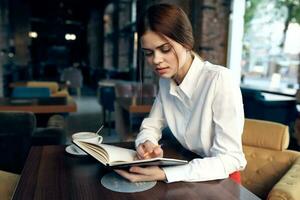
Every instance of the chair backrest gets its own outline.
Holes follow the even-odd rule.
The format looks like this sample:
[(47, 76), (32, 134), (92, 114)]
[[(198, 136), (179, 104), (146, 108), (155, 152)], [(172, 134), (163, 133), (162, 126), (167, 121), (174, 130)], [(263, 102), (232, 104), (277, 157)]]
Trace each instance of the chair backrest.
[(0, 169), (3, 170), (10, 171), (16, 173), (20, 173), (22, 169), (29, 151), (31, 141), (31, 137), (36, 127), (36, 119), (34, 114), (29, 112), (0, 112)]
[(50, 97), (51, 95), (50, 89), (46, 87), (15, 87), (12, 92), (12, 96), (10, 97), (17, 98), (33, 98), (46, 97)]
[(157, 90), (156, 85), (152, 84), (148, 84), (130, 83), (117, 83), (115, 86), (116, 93), (116, 97), (131, 97), (135, 96), (140, 97), (155, 97), (157, 92)]
[(57, 82), (51, 81), (28, 81), (27, 84), (28, 87), (45, 87), (50, 89), (52, 95), (53, 94), (55, 93), (58, 92), (59, 88), (59, 86)]
[(104, 86), (99, 88), (100, 92), (99, 102), (102, 106), (104, 110), (107, 110), (111, 112), (114, 111), (115, 92), (115, 88), (113, 87), (107, 86), (109, 87)]
[(131, 83), (117, 83), (115, 86), (115, 93), (116, 97), (132, 97), (134, 94), (133, 88)]
[(136, 85), (137, 89), (138, 93), (137, 91), (138, 96), (147, 97), (155, 97), (157, 93), (157, 88), (155, 84), (145, 83), (144, 84), (140, 84)]
[(76, 68), (72, 67), (71, 67), (63, 70), (63, 72), (61, 76), (61, 80), (64, 81), (68, 82), (70, 87), (73, 88), (78, 88), (82, 87), (83, 81), (83, 76), (80, 70)]
[(242, 138), (243, 140), (243, 145), (251, 146), (255, 147), (268, 149), (280, 151), (286, 150), (289, 144), (289, 129), (286, 125), (274, 122), (262, 120), (247, 119), (245, 120), (243, 136)]
[(241, 172), (242, 178), (242, 185), (263, 199), (265, 200), (272, 187), (276, 184), (289, 168), (298, 155), (291, 151), (286, 150), (289, 143), (289, 135), (288, 126), (278, 123), (261, 120), (246, 119), (245, 122), (243, 135), (242, 139), (243, 143), (243, 148), (247, 162), (246, 168)]

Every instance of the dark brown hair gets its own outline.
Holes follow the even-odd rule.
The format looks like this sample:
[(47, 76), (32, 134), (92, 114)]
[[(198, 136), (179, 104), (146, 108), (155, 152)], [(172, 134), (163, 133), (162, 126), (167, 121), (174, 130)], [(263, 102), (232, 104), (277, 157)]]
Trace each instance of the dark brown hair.
[(166, 36), (179, 43), (183, 46), (189, 50), (192, 50), (194, 43), (192, 28), (191, 24), (187, 16), (184, 11), (180, 8), (174, 5), (166, 4), (157, 4), (148, 8), (142, 17), (138, 24), (138, 33), (142, 36), (147, 31), (151, 31), (155, 32), (160, 35)]

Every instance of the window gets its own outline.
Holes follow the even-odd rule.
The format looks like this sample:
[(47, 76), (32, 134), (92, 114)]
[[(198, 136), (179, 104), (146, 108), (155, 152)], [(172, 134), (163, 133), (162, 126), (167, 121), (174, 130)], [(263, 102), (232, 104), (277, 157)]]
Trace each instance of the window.
[[(299, 62), (300, 44), (299, 36), (300, 34), (300, 19), (297, 19), (296, 13), (294, 17), (293, 15), (294, 11), (288, 9), (284, 0), (280, 1), (276, 0), (248, 0), (246, 4), (245, 23), (245, 30), (243, 42), (242, 65), (242, 83), (251, 86), (257, 86), (267, 88), (271, 88), (283, 90), (290, 89), (296, 90), (298, 86), (297, 78)], [(293, 9), (298, 9), (300, 12), (300, 6), (298, 1), (294, 1)], [(289, 25), (285, 28), (285, 24)]]

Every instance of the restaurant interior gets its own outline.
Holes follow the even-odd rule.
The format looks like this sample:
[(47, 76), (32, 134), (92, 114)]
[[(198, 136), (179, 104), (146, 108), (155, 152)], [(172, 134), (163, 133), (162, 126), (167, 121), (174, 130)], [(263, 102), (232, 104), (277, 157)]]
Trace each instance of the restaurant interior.
[[(243, 146), (248, 164), (242, 175), (242, 185), (259, 199), (271, 199), (276, 196), (286, 196), (290, 199), (300, 198), (300, 167), (300, 113), (298, 85), (300, 78), (300, 49), (298, 52), (296, 78), (295, 84), (284, 87), (271, 87), (276, 81), (277, 74), (272, 73), (272, 85), (258, 84), (252, 85), (248, 83), (242, 70), (245, 56), (242, 52), (242, 38), (244, 27), (242, 6), (252, 7), (251, 0), (242, 1), (234, 0), (98, 0), (53, 0), (49, 1), (31, 0), (0, 0), (0, 165), (0, 199), (20, 199), (20, 186), (25, 180), (21, 178), (26, 172), (30, 151), (33, 147), (58, 146), (68, 147), (72, 145), (72, 134), (79, 132), (96, 132), (103, 125), (101, 132), (103, 143), (111, 143), (134, 142), (143, 118), (148, 116), (158, 90), (158, 78), (146, 62), (140, 46), (140, 36), (137, 32), (137, 20), (149, 6), (162, 2), (178, 5), (187, 13), (193, 28), (195, 40), (194, 50), (203, 59), (232, 69), (240, 86), (244, 107), (245, 122), (243, 138)], [(175, 140), (171, 135), (170, 130), (165, 129), (162, 136), (166, 140)], [(260, 73), (258, 77), (265, 77)], [(259, 70), (252, 74), (257, 75)]]

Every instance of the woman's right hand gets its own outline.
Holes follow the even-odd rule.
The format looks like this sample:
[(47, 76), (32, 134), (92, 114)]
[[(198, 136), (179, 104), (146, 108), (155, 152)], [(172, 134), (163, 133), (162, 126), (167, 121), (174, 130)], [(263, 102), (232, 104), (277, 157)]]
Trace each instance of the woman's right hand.
[(137, 148), (137, 155), (138, 159), (147, 159), (159, 157), (163, 157), (163, 151), (161, 147), (161, 145), (156, 145), (151, 142), (148, 140), (143, 143), (139, 144)]

